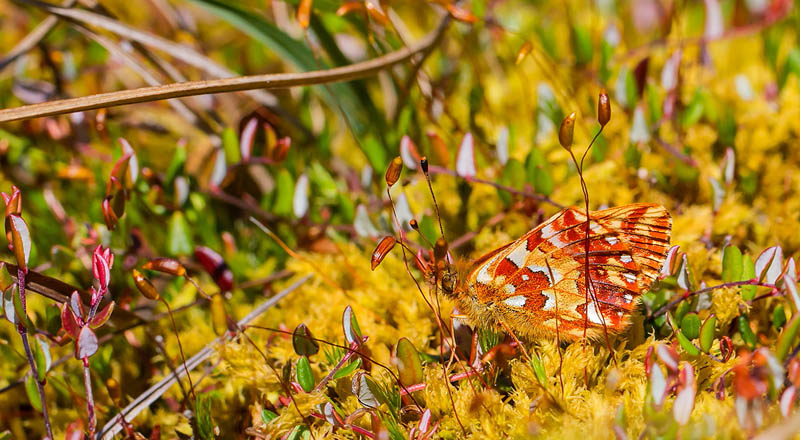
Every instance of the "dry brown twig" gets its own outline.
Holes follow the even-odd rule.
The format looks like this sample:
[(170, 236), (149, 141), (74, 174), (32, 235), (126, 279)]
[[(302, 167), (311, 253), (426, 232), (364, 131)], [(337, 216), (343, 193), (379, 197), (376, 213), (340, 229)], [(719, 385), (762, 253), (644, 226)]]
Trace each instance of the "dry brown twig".
[(5, 122), (84, 111), (95, 109), (212, 93), (221, 93), (262, 89), (276, 89), (352, 80), (366, 77), (397, 64), (407, 61), (429, 50), (439, 42), (447, 28), (449, 20), (445, 17), (434, 30), (412, 45), (373, 59), (337, 68), (298, 73), (264, 74), (212, 80), (193, 81), (112, 92), (61, 100), (0, 110), (0, 122)]

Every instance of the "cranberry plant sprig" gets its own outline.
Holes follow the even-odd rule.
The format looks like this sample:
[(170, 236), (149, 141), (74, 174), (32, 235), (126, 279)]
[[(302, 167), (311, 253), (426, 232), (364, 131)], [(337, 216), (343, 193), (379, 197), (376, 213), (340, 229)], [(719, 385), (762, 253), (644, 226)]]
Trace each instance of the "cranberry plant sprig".
[(110, 249), (99, 246), (94, 250), (92, 257), (92, 267), (93, 277), (97, 285), (90, 288), (91, 296), (89, 311), (87, 311), (77, 291), (73, 292), (69, 302), (62, 304), (61, 309), (62, 327), (75, 341), (75, 357), (83, 362), (84, 384), (86, 396), (88, 427), (89, 438), (94, 438), (97, 424), (95, 405), (92, 388), (89, 358), (97, 352), (99, 345), (95, 330), (102, 326), (107, 322), (114, 310), (115, 302), (111, 300), (99, 311), (102, 300), (108, 293), (108, 288), (110, 280), (110, 270), (114, 262), (114, 255)]
[[(46, 380), (46, 363), (42, 369), (37, 363), (29, 341), (28, 332), (36, 330), (27, 313), (26, 282), (32, 242), (27, 224), (21, 215), (22, 209), (21, 191), (13, 185), (11, 194), (3, 192), (2, 197), (5, 204), (5, 223), (6, 237), (9, 243), (9, 249), (13, 251), (17, 264), (17, 284), (11, 286), (13, 299), (12, 304), (13, 311), (8, 310), (6, 305), (6, 316), (16, 326), (22, 340), (33, 381), (35, 381), (39, 396), (46, 431), (48, 438), (53, 439), (52, 429), (48, 413), (44, 387)], [(5, 303), (5, 292), (3, 298)]]

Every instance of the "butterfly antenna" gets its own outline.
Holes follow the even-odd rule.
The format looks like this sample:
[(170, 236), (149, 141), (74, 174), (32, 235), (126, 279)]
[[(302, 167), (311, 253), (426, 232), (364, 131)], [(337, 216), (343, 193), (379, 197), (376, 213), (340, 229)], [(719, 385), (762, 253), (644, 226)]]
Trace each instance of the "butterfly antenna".
[[(415, 277), (411, 274), (406, 253), (406, 247), (403, 240), (404, 231), (397, 216), (390, 189), (399, 179), (402, 168), (402, 159), (398, 156), (392, 162), (387, 169), (385, 176), (387, 187), (386, 191), (391, 205), (394, 220), (398, 228), (404, 263), (408, 272), (427, 304), (434, 313), (436, 321), (440, 331), (440, 353), (444, 361), (444, 343), (445, 339), (438, 298), (438, 284), (439, 264), (442, 260), (442, 247), (445, 257), (447, 250), (447, 243), (444, 239), (443, 229), (439, 212), (433, 192), (428, 170), (428, 163), (425, 157), (421, 159), (420, 163), (433, 199), (440, 230), (441, 236), (433, 247), (434, 251), (434, 296), (436, 303), (436, 307), (427, 299)], [(466, 435), (466, 430), (463, 425), (456, 409), (449, 383), (449, 378), (446, 366), (442, 362), (442, 367), (445, 383), (456, 420), (461, 428), (462, 432)], [(455, 336), (450, 332), (453, 343), (447, 342), (451, 347), (451, 352), (456, 351)]]
[(438, 223), (441, 236), (444, 237), (444, 235), (440, 212), (432, 186), (431, 180), (429, 172), (429, 166), (428, 162), (427, 157), (422, 157), (420, 161), (420, 165), (426, 179), (427, 185), (431, 194), (434, 207)]
[(419, 227), (417, 220), (413, 219), (412, 218), (409, 222), (410, 227), (416, 231), (420, 236), (425, 243), (425, 244), (431, 248), (433, 248), (434, 244), (423, 234)]

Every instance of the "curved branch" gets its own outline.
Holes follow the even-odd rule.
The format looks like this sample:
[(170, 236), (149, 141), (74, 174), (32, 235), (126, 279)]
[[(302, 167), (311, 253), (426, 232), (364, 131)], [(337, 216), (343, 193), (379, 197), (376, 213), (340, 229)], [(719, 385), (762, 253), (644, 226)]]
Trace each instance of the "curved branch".
[(404, 62), (436, 45), (443, 35), (449, 21), (444, 18), (435, 30), (414, 44), (374, 59), (336, 68), (299, 73), (265, 74), (213, 80), (193, 81), (105, 93), (13, 108), (0, 110), (0, 122), (4, 122), (56, 115), (116, 106), (212, 93), (221, 93), (261, 89), (276, 89), (352, 80), (366, 77), (399, 63)]

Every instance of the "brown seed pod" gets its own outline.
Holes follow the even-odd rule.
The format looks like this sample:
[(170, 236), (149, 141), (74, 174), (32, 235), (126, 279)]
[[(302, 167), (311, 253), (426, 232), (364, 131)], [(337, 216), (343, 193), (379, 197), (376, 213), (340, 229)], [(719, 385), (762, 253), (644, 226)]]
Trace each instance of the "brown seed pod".
[(158, 292), (151, 282), (140, 272), (136, 269), (132, 269), (132, 276), (134, 280), (136, 286), (140, 293), (147, 298), (155, 301), (159, 300), (160, 296)]
[(152, 270), (177, 276), (184, 276), (186, 273), (186, 269), (178, 260), (171, 258), (157, 258), (149, 261), (142, 266), (145, 269)]
[(423, 156), (420, 160), (420, 164), (422, 171), (426, 174), (428, 174), (429, 165), (428, 162), (427, 157)]
[(402, 170), (403, 164), (401, 157), (397, 155), (392, 161), (388, 168), (385, 174), (385, 178), (386, 182), (389, 187), (393, 186), (398, 180), (400, 176)]
[(371, 260), (371, 269), (374, 271), (376, 267), (380, 264), (396, 244), (396, 239), (392, 236), (385, 236), (379, 243), (375, 249), (372, 255)]
[(419, 230), (419, 226), (417, 221), (415, 220), (417, 219), (411, 219), (409, 222), (409, 226), (414, 230)]
[(568, 150), (571, 150), (573, 139), (574, 127), (576, 116), (575, 112), (573, 112), (564, 119), (561, 124), (559, 131), (559, 141), (562, 147)]
[(605, 126), (610, 120), (611, 114), (610, 103), (608, 95), (605, 89), (601, 89), (598, 99), (598, 104), (597, 115), (598, 121), (601, 126)]

